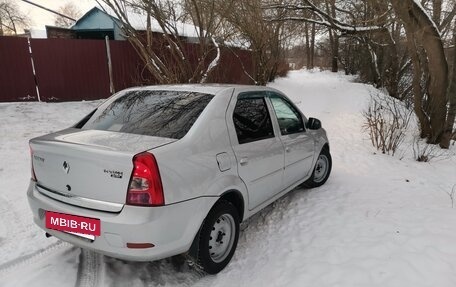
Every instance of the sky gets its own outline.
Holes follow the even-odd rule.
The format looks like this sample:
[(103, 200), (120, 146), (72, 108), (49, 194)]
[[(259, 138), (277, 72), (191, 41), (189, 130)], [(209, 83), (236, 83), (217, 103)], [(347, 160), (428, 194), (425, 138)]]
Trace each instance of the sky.
[[(20, 10), (27, 15), (28, 15), (31, 20), (31, 27), (44, 29), (44, 25), (54, 25), (54, 20), (56, 15), (52, 13), (22, 1), (23, 0), (14, 0), (18, 5)], [(82, 15), (89, 10), (95, 6), (97, 6), (96, 0), (29, 0), (35, 3), (53, 10), (58, 10), (59, 8), (67, 3), (71, 2), (80, 10)]]

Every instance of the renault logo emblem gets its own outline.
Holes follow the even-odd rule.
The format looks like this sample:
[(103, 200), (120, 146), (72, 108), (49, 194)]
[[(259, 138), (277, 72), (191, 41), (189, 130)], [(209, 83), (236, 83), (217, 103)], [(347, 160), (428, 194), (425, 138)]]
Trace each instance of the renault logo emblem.
[(68, 162), (66, 161), (64, 161), (63, 164), (63, 169), (66, 174), (68, 174), (70, 170), (70, 166)]

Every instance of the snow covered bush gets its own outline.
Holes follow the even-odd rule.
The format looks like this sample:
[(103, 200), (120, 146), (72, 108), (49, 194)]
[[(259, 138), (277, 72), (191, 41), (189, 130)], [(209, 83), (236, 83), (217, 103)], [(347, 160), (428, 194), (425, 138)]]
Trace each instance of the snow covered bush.
[(411, 118), (412, 112), (404, 103), (385, 94), (379, 92), (370, 96), (371, 98), (368, 108), (362, 113), (365, 119), (364, 128), (368, 133), (373, 146), (379, 150), (381, 150), (383, 154), (389, 154), (394, 155), (400, 145), (403, 141)]

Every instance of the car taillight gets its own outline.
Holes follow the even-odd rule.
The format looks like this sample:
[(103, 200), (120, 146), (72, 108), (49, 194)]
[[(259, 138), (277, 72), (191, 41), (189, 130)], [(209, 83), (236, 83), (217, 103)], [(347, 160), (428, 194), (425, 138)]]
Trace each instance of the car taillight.
[(36, 176), (34, 171), (33, 162), (33, 151), (31, 147), (30, 146), (31, 164), (31, 180), (36, 182), (37, 181)]
[(151, 154), (146, 152), (134, 156), (133, 161), (133, 170), (128, 189), (126, 202), (130, 205), (145, 206), (160, 206), (164, 205), (164, 197), (162, 183), (157, 163), (155, 157)]

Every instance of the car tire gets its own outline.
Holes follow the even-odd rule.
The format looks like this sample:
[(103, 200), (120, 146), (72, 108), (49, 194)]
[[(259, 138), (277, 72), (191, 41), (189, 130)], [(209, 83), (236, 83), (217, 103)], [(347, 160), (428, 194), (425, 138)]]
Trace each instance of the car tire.
[(313, 188), (321, 186), (327, 181), (331, 172), (332, 164), (332, 159), (328, 148), (324, 147), (320, 153), (316, 162), (314, 169), (310, 178), (301, 185), (304, 187), (309, 188)]
[(219, 200), (214, 206), (209, 213), (204, 221), (199, 234), (199, 242), (197, 260), (199, 267), (209, 274), (216, 274), (225, 268), (230, 261), (235, 251), (239, 236), (239, 215), (237, 209), (229, 202), (225, 200)]

